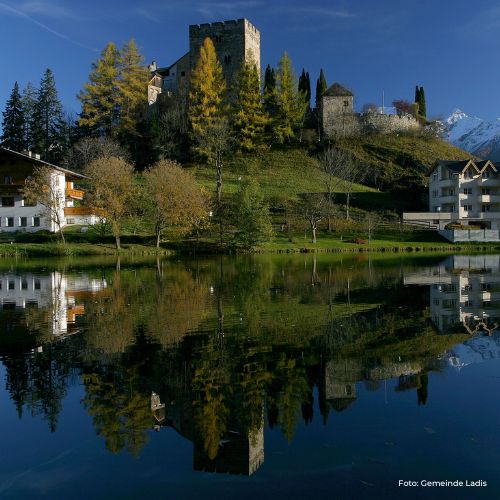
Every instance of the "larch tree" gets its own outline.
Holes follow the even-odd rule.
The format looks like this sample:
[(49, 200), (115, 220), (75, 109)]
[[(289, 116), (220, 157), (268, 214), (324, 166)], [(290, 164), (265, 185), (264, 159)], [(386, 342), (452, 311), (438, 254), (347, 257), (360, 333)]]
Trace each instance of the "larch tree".
[(84, 171), (90, 182), (90, 189), (86, 194), (85, 202), (98, 213), (103, 213), (111, 228), (112, 233), (115, 238), (117, 250), (121, 248), (120, 238), (122, 225), (124, 220), (129, 213), (131, 204), (136, 191), (134, 183), (134, 170), (133, 166), (122, 158), (116, 157), (102, 157), (93, 161), (86, 167)]
[(6, 103), (5, 109), (2, 114), (3, 115), (2, 126), (2, 135), (0, 139), (2, 146), (20, 152), (24, 149), (24, 136), (23, 132), (24, 128), (24, 117), (21, 94), (20, 93), (18, 82), (16, 81), (10, 96)]
[(229, 146), (229, 127), (226, 115), (226, 107), (224, 101), (226, 86), (221, 66), (218, 60), (213, 42), (210, 38), (205, 38), (200, 50), (199, 56), (191, 75), (191, 88), (189, 94), (189, 103), (188, 116), (194, 143), (194, 151), (203, 159), (216, 168), (216, 194), (218, 203), (221, 203), (223, 158)]
[(33, 111), (33, 124), (32, 124), (34, 148), (43, 155), (43, 160), (51, 162), (56, 162), (60, 159), (63, 152), (63, 138), (62, 138), (64, 123), (63, 110), (61, 102), (59, 100), (52, 70), (47, 69), (41, 81)]
[(118, 79), (120, 54), (115, 44), (111, 41), (103, 50), (99, 59), (93, 63), (88, 82), (84, 84), (83, 90), (79, 93), (78, 98), (82, 104), (82, 108), (79, 123), (80, 126), (88, 130), (91, 135), (106, 135), (111, 136), (118, 120), (118, 114), (117, 83)]
[(155, 228), (156, 246), (160, 246), (162, 237), (166, 231), (172, 235), (182, 236), (188, 233), (204, 219), (208, 216), (209, 210), (208, 196), (197, 184), (193, 175), (184, 169), (175, 161), (167, 160), (161, 160), (144, 172), (145, 205), (148, 216)]
[(33, 116), (36, 100), (37, 91), (31, 82), (29, 82), (24, 89), (21, 100), (24, 120), (23, 126), (24, 148), (26, 150), (31, 150), (34, 146), (34, 139), (33, 134), (34, 124), (33, 126), (34, 118)]
[(286, 52), (281, 59), (278, 68), (277, 76), (278, 92), (278, 107), (276, 124), (274, 128), (275, 136), (276, 141), (280, 143), (290, 142), (294, 139), (296, 132), (300, 127), (307, 107), (304, 94), (298, 91), (295, 74), (294, 76), (291, 61)]
[(143, 57), (140, 53), (134, 39), (130, 39), (123, 47), (119, 54), (118, 63), (117, 99), (119, 108), (119, 125), (118, 132), (120, 136), (125, 137), (136, 136), (139, 134), (138, 127), (141, 109), (144, 105), (148, 79), (148, 71), (143, 62)]
[(268, 118), (263, 105), (260, 87), (259, 73), (256, 64), (252, 61), (243, 63), (238, 74), (237, 81), (236, 98), (233, 105), (232, 119), (232, 123), (237, 143), (240, 150), (247, 152), (252, 152), (262, 147), (264, 143), (264, 139), (265, 129), (268, 122)]

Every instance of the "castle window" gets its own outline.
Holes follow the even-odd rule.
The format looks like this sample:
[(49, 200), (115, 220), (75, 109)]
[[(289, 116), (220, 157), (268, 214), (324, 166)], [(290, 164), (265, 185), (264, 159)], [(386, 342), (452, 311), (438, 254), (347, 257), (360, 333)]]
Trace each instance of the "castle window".
[(225, 64), (230, 64), (231, 62), (231, 55), (226, 55), (225, 54), (224, 59)]
[(348, 107), (349, 106), (349, 102), (348, 100), (344, 100), (344, 104), (343, 102), (344, 107)]
[(181, 74), (182, 77), (186, 76), (185, 75), (185, 71), (182, 71)]
[(222, 35), (215, 35), (215, 42), (217, 43), (221, 43), (222, 41)]
[(7, 175), (7, 176), (4, 177), (4, 184), (8, 185), (12, 185), (13, 183), (12, 176)]

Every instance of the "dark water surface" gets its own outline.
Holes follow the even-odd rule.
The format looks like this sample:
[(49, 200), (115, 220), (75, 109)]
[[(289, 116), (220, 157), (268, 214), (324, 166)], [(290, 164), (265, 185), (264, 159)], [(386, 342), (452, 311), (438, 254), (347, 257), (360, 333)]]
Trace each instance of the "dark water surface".
[[(0, 260), (0, 498), (19, 498), (500, 498), (500, 255), (396, 258), (300, 255), (133, 262), (101, 260), (14, 263)], [(484, 481), (484, 487), (398, 487), (398, 480)]]

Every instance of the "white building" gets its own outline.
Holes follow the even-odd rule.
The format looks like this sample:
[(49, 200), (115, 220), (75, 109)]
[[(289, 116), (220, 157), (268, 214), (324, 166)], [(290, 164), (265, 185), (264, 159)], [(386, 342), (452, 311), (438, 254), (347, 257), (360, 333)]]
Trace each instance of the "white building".
[(68, 276), (56, 271), (46, 274), (27, 273), (19, 274), (12, 272), (0, 273), (0, 310), (15, 310), (20, 311), (32, 308), (40, 309), (45, 312), (44, 319), (46, 328), (55, 336), (65, 336), (76, 332), (77, 328), (75, 324), (76, 317), (84, 314), (85, 310), (82, 299), (93, 295), (105, 293), (107, 282), (103, 279), (91, 278), (85, 275)]
[(478, 332), (485, 332), (490, 335), (500, 327), (500, 255), (461, 256), (448, 257), (441, 265), (405, 274), (404, 279), (404, 285), (428, 285), (430, 289), (430, 309), (431, 319), (440, 331), (447, 331), (461, 324), (465, 333), (474, 334)]
[(500, 233), (500, 178), (497, 165), (490, 161), (481, 161), (466, 160), (462, 161), (440, 161), (429, 171), (429, 212), (411, 213), (403, 213), (403, 219), (405, 223), (422, 224), (436, 228), (446, 237), (452, 241), (498, 241)]
[(31, 206), (24, 198), (23, 191), (26, 181), (30, 178), (37, 167), (47, 167), (51, 170), (49, 183), (60, 206), (59, 217), (62, 227), (67, 225), (78, 224), (88, 225), (97, 223), (100, 219), (90, 209), (81, 205), (84, 195), (84, 190), (77, 188), (77, 184), (86, 178), (83, 175), (57, 166), (41, 160), (39, 156), (29, 152), (21, 153), (0, 147), (0, 232), (7, 232), (48, 230), (53, 232), (59, 229), (52, 217), (48, 216), (44, 206), (39, 204)]

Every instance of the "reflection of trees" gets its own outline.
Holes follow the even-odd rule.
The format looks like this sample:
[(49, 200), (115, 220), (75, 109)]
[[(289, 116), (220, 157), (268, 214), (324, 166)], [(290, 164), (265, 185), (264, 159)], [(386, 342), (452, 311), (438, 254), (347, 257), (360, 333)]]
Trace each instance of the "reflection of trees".
[(52, 432), (56, 430), (58, 417), (62, 407), (62, 401), (66, 395), (68, 382), (76, 366), (75, 351), (71, 352), (70, 346), (59, 343), (45, 345), (42, 352), (27, 355), (19, 354), (8, 357), (3, 360), (7, 372), (6, 379), (6, 387), (15, 403), (20, 419), (23, 413), (24, 406), (32, 416), (41, 415), (47, 421)]

